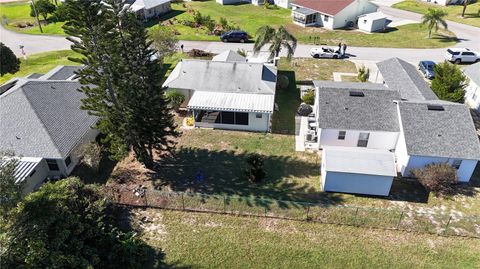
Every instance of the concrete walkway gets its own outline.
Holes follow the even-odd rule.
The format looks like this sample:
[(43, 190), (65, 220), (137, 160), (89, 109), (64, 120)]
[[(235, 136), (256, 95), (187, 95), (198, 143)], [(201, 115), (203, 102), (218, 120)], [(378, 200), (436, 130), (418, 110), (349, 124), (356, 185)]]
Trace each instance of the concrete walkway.
[(355, 73), (336, 72), (333, 72), (333, 80), (339, 82), (343, 81), (342, 80), (342, 76), (357, 76), (357, 74)]
[(307, 130), (308, 122), (308, 118), (303, 116), (295, 116), (296, 125), (295, 136), (295, 150), (298, 151), (305, 151), (305, 137)]

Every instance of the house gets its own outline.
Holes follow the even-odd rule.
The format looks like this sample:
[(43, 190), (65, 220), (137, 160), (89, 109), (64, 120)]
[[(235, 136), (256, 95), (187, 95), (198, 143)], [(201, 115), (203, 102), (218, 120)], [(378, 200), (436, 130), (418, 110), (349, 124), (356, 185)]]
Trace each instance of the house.
[(480, 112), (480, 63), (476, 63), (465, 68), (464, 73), (469, 80), (468, 85), (465, 89), (465, 104), (474, 109)]
[(302, 26), (317, 26), (324, 27), (328, 29), (334, 29), (355, 26), (359, 16), (377, 11), (379, 7), (367, 0), (295, 0), (292, 4), (292, 14), (293, 22)]
[[(79, 67), (71, 68), (61, 67), (55, 72), (50, 72), (42, 77), (47, 79), (16, 78), (3, 86), (7, 86), (0, 93), (0, 128), (2, 135), (0, 142), (0, 151), (13, 151), (16, 156), (22, 156), (21, 162), (33, 162), (38, 164), (34, 168), (36, 176), (43, 177), (43, 179), (37, 178), (31, 180), (35, 182), (26, 184), (33, 189), (46, 177), (64, 177), (69, 175), (80, 160), (79, 149), (83, 144), (94, 140), (99, 132), (91, 127), (96, 124), (97, 118), (80, 109), (81, 100), (85, 95), (77, 90), (82, 86), (77, 80), (61, 80), (51, 79), (57, 77), (70, 78), (74, 75), (71, 71)], [(31, 174), (30, 179), (35, 175)]]
[(367, 32), (379, 32), (383, 31), (387, 28), (387, 24), (391, 21), (388, 20), (386, 15), (381, 12), (375, 12), (366, 14), (359, 16), (357, 25), (358, 29)]
[[(314, 116), (308, 127), (314, 134), (310, 136), (322, 152), (322, 185), (325, 191), (333, 191), (377, 195), (387, 195), (393, 174), (383, 173), (390, 163), (389, 153), (394, 155), (396, 171), (405, 177), (410, 177), (412, 169), (420, 168), (433, 163), (448, 163), (458, 170), (459, 181), (468, 183), (480, 158), (480, 142), (475, 130), (472, 117), (467, 107), (461, 104), (438, 100), (429, 87), (424, 85), (418, 72), (413, 66), (399, 59), (393, 58), (378, 64), (382, 83), (358, 83), (314, 81), (315, 93)], [(374, 184), (377, 188), (363, 188)]]
[(291, 0), (216, 0), (217, 3), (224, 5), (230, 5), (246, 3), (251, 4), (258, 6), (265, 4), (267, 1), (271, 4), (274, 4), (280, 7), (285, 8), (290, 8), (291, 6)]
[(171, 11), (171, 0), (126, 0), (126, 4), (129, 5), (130, 10), (134, 12), (140, 20), (147, 20), (158, 17), (162, 15)]
[(246, 57), (243, 56), (236, 52), (231, 50), (227, 50), (227, 51), (221, 53), (217, 55), (212, 58), (212, 61), (219, 62), (245, 62), (247, 61)]
[(388, 196), (392, 185), (393, 179), (397, 174), (395, 166), (395, 158), (392, 152), (384, 150), (348, 147), (338, 147), (324, 146), (322, 153), (321, 177), (322, 189), (325, 191), (334, 192), (353, 193), (369, 195), (375, 195)]
[(193, 115), (196, 127), (254, 131), (266, 132), (270, 130), (270, 121), (274, 109), (277, 71), (274, 67), (258, 63), (198, 60), (185, 59), (178, 63), (162, 86), (181, 92), (186, 96), (185, 106)]

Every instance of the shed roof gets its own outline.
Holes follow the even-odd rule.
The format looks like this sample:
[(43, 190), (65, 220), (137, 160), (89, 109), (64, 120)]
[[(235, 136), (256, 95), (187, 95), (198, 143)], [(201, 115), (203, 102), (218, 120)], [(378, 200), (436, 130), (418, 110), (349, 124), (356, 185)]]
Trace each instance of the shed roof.
[(398, 58), (391, 58), (378, 63), (376, 64), (387, 86), (399, 92), (402, 99), (407, 100), (438, 100), (438, 98), (414, 66)]
[(355, 147), (343, 147), (325, 146), (323, 148), (324, 168), (326, 171), (348, 173), (372, 175), (396, 177), (397, 173), (395, 166), (395, 158), (393, 153), (386, 150), (371, 149)]
[(0, 128), (2, 136), (0, 140), (0, 150), (12, 150), (18, 155), (30, 157), (59, 158), (65, 158), (96, 122), (97, 118), (88, 114), (85, 110), (80, 109), (81, 100), (85, 95), (77, 90), (82, 85), (77, 81), (68, 81), (25, 79), (18, 79), (17, 84), (0, 96)]
[(232, 93), (213, 92), (201, 91), (195, 91), (188, 104), (188, 108), (193, 109), (219, 110), (222, 111), (248, 112), (267, 113), (273, 113), (274, 105), (274, 95), (258, 94)]
[(356, 0), (295, 0), (293, 4), (299, 6), (311, 9), (319, 12), (322, 13), (334, 16), (335, 15), (341, 11), (349, 5), (355, 1)]
[[(368, 83), (355, 83), (333, 82), (316, 81), (314, 82), (318, 95), (318, 106), (317, 111), (319, 119), (319, 128), (351, 130), (379, 131), (398, 132), (399, 128), (396, 104), (393, 102), (400, 99), (398, 92), (389, 89), (380, 84)], [(358, 92), (363, 94), (363, 97), (357, 96), (351, 96), (351, 92)]]
[(373, 20), (386, 19), (387, 17), (384, 13), (377, 11), (379, 12), (376, 12), (360, 15), (359, 18), (367, 18), (371, 20)]
[(480, 62), (471, 65), (465, 68), (464, 73), (468, 78), (476, 84), (480, 86)]
[[(418, 101), (414, 102), (399, 102), (398, 106), (407, 148), (407, 154), (412, 155), (441, 157), (480, 160), (480, 144), (469, 109), (465, 105), (443, 101)], [(430, 107), (435, 104), (437, 107)]]

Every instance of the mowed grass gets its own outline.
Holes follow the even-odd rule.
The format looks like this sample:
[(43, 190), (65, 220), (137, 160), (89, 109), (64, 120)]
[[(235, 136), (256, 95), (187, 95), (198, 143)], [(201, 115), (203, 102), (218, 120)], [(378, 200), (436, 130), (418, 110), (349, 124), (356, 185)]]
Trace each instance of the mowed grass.
[(410, 11), (422, 14), (425, 14), (429, 8), (438, 8), (443, 10), (447, 12), (448, 16), (445, 18), (448, 20), (473, 26), (480, 27), (480, 2), (478, 1), (474, 2), (468, 5), (465, 13), (465, 17), (463, 19), (461, 16), (463, 8), (463, 5), (454, 5), (444, 6), (426, 3), (426, 2), (414, 0), (406, 0), (393, 5), (394, 8)]
[(290, 62), (285, 58), (281, 58), (278, 68), (280, 70), (286, 70), (295, 72), (295, 77), (297, 81), (316, 80), (333, 80), (333, 72), (356, 73), (357, 71), (354, 63), (347, 60), (329, 59), (298, 58), (293, 58)]
[(78, 65), (78, 64), (67, 59), (71, 57), (79, 55), (70, 50), (63, 50), (61, 51), (56, 51), (29, 55), (26, 60), (20, 57), (21, 61), (20, 70), (14, 74), (7, 74), (0, 78), (0, 84), (5, 82), (14, 77), (24, 77), (29, 75), (33, 73), (37, 73), (44, 74), (52, 69), (58, 65)]
[(443, 237), (432, 235), (383, 230), (375, 230), (345, 226), (292, 221), (184, 212), (152, 210), (138, 211), (137, 219), (148, 216), (149, 222), (143, 225), (142, 236), (150, 245), (165, 252), (165, 260), (166, 264), (190, 268), (304, 268), (392, 268), (396, 269), (423, 268), (480, 268), (480, 240), (455, 237)]
[[(13, 2), (11, 3), (4, 3), (0, 4), (0, 14), (1, 22), (7, 29), (18, 32), (28, 34), (42, 34), (38, 26), (35, 18), (30, 16), (30, 2)], [(41, 24), (43, 30), (43, 34), (60, 35), (65, 35), (62, 27), (64, 23), (62, 22), (44, 24), (43, 18), (40, 15)], [(34, 26), (22, 28), (14, 26), (18, 23), (25, 23), (30, 22), (35, 24)]]

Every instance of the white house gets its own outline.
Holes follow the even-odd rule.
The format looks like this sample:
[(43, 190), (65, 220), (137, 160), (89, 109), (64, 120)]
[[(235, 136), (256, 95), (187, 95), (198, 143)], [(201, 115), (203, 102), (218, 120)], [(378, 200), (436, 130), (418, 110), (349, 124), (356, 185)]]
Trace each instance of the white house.
[(136, 13), (137, 17), (142, 20), (148, 20), (152, 18), (158, 17), (162, 15), (171, 11), (171, 4), (170, 0), (127, 0), (126, 2), (129, 6), (130, 10)]
[(64, 177), (70, 175), (80, 158), (78, 150), (83, 144), (94, 140), (99, 132), (91, 127), (96, 123), (97, 118), (80, 109), (81, 100), (85, 95), (77, 90), (82, 85), (76, 80), (67, 80), (75, 75), (73, 71), (80, 67), (61, 67), (37, 79), (25, 78), (16, 78), (3, 85), (0, 94), (0, 130), (1, 134), (0, 151), (12, 151), (17, 156), (22, 156), (21, 163), (37, 163), (29, 175), (20, 180), (31, 178), (32, 182), (27, 182), (27, 186), (33, 189), (47, 177)]
[(400, 121), (400, 136), (395, 151), (397, 158), (397, 167), (399, 172), (406, 177), (410, 176), (410, 169), (421, 168), (428, 164), (437, 163), (448, 163), (458, 170), (459, 181), (464, 182), (469, 181), (480, 158), (480, 146), (479, 139), (476, 133), (472, 118), (468, 108), (461, 104), (442, 101), (407, 101), (409, 102), (398, 102), (398, 113)]
[(328, 29), (335, 29), (350, 26), (355, 26), (359, 16), (377, 11), (379, 7), (367, 0), (296, 0), (291, 4), (292, 8), (292, 14), (293, 22), (302, 26), (317, 26), (324, 27)]
[(392, 185), (393, 179), (397, 174), (395, 166), (395, 158), (392, 152), (384, 150), (348, 147), (336, 147), (324, 146), (322, 153), (321, 178), (322, 189), (325, 191), (387, 196), (388, 196)]
[(381, 12), (375, 12), (366, 14), (359, 16), (357, 25), (358, 29), (367, 32), (377, 32), (384, 31), (387, 27), (387, 25), (389, 21), (387, 20), (387, 16)]
[(195, 127), (255, 131), (265, 132), (270, 130), (270, 123), (274, 108), (277, 73), (276, 68), (260, 63), (196, 60), (186, 60), (179, 62), (162, 86), (173, 90), (177, 90), (186, 96), (186, 108), (192, 112), (195, 119)]
[(480, 111), (480, 63), (476, 63), (465, 68), (464, 73), (469, 79), (468, 85), (465, 89), (465, 103), (473, 109)]
[(217, 3), (224, 5), (230, 5), (244, 3), (248, 4), (246, 3), (252, 4), (257, 6), (265, 4), (268, 1), (268, 2), (276, 5), (283, 8), (290, 8), (291, 6), (291, 0), (220, 0), (216, 0)]

